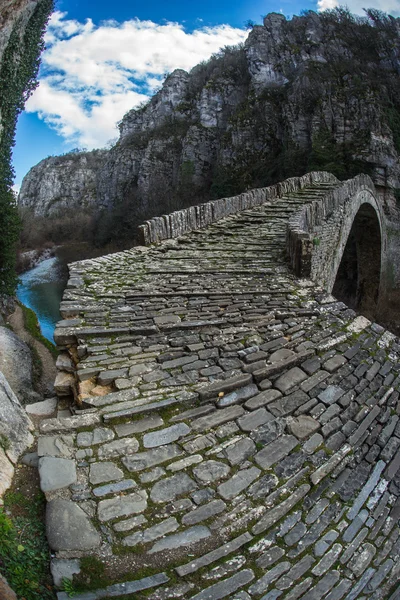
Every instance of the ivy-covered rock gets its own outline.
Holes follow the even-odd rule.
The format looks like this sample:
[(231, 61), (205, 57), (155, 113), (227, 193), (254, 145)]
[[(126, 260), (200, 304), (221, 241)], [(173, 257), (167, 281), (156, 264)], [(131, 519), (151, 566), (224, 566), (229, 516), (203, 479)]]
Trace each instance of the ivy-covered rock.
[(38, 72), (40, 55), (43, 49), (43, 37), (46, 24), (54, 6), (53, 0), (41, 0), (30, 2), (24, 0), (23, 2), (9, 1), (2, 6), (0, 18), (1, 37), (0, 50), (0, 294), (12, 295), (15, 290), (17, 279), (15, 271), (16, 254), (15, 247), (19, 232), (19, 220), (16, 205), (16, 199), (12, 189), (14, 173), (11, 164), (12, 149), (14, 144), (17, 118), (27, 100), (37, 85), (36, 77)]

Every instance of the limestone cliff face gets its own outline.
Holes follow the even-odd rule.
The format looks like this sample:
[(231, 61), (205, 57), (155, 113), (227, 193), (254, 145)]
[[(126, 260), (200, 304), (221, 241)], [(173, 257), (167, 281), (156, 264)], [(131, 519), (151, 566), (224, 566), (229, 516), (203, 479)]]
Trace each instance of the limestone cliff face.
[(96, 180), (106, 157), (107, 151), (103, 150), (96, 150), (88, 153), (70, 153), (63, 156), (49, 158), (42, 161), (25, 176), (24, 183), (24, 190), (20, 197), (20, 207), (32, 208), (35, 216), (56, 216), (75, 208), (87, 209), (93, 207), (96, 203)]
[[(96, 177), (96, 207), (111, 210), (119, 205), (130, 206), (137, 221), (214, 197), (228, 196), (252, 187), (268, 185), (286, 177), (299, 175), (312, 169), (327, 169), (342, 179), (367, 171), (377, 184), (400, 188), (400, 42), (400, 20), (371, 12), (368, 22), (356, 21), (347, 12), (320, 14), (311, 12), (288, 21), (281, 15), (273, 13), (266, 17), (263, 25), (253, 27), (243, 48), (229, 49), (189, 72), (177, 70), (167, 78), (162, 88), (144, 108), (127, 112), (120, 125), (120, 139), (105, 157)], [(48, 209), (40, 188), (40, 179), (47, 172), (59, 168), (49, 159), (33, 169), (23, 183), (20, 198), (22, 204), (37, 205), (42, 213)]]
[[(6, 50), (16, 23), (20, 22), (21, 25), (20, 30), (22, 35), (39, 1), (40, 0), (3, 0), (0, 5), (0, 67)], [(0, 136), (1, 136), (3, 128), (1, 109), (0, 110)]]

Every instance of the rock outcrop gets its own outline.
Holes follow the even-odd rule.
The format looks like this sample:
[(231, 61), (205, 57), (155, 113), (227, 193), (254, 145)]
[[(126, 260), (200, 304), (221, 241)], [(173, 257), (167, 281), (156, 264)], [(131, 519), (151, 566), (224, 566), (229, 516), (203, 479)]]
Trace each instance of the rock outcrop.
[(93, 208), (96, 203), (96, 181), (97, 175), (101, 170), (107, 154), (106, 150), (95, 150), (91, 152), (71, 152), (62, 156), (52, 157), (43, 160), (27, 174), (24, 180), (24, 191), (21, 197), (21, 205), (31, 207), (37, 216), (57, 216), (72, 210)]
[[(36, 7), (40, 2), (40, 0), (3, 0), (0, 7), (0, 29), (1, 33), (0, 38), (0, 67), (1, 67), (5, 53), (9, 44), (12, 34), (17, 23), (20, 23), (20, 31), (23, 33)], [(2, 116), (0, 111), (0, 137), (3, 129)]]
[[(399, 20), (369, 10), (369, 20), (361, 22), (344, 11), (317, 14), (312, 12), (288, 21), (280, 14), (268, 14), (262, 26), (253, 27), (244, 46), (228, 49), (190, 71), (176, 70), (166, 80), (162, 88), (145, 107), (129, 111), (120, 123), (120, 140), (99, 162), (95, 184), (93, 172), (82, 166), (90, 155), (86, 153), (76, 157), (76, 175), (72, 166), (65, 174), (65, 158), (45, 160), (31, 170), (23, 182), (19, 202), (34, 209), (36, 214), (51, 214), (57, 205), (81, 206), (89, 196), (99, 211), (118, 208), (136, 224), (148, 217), (158, 215), (214, 197), (230, 196), (250, 188), (268, 185), (288, 176), (300, 175), (311, 169), (326, 169), (343, 179), (361, 172), (369, 173), (376, 184), (396, 188), (400, 187), (399, 74)], [(55, 204), (45, 181), (65, 182)], [(91, 195), (87, 191), (86, 181), (90, 181)]]
[(32, 371), (32, 359), (31, 352), (27, 344), (23, 341), (14, 333), (6, 327), (0, 327), (0, 370), (4, 375), (13, 391), (23, 404), (40, 401), (40, 396), (33, 390)]
[(34, 439), (31, 433), (33, 427), (31, 422), (8, 383), (2, 372), (0, 370), (0, 499), (6, 489), (10, 486), (14, 472), (14, 466), (21, 455), (25, 450), (33, 444)]

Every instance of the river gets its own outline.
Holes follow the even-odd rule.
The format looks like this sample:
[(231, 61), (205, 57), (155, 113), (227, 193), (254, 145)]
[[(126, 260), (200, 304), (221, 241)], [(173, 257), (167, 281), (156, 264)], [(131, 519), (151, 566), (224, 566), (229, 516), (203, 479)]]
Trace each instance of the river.
[[(59, 308), (63, 293), (68, 280), (68, 264), (72, 262), (100, 256), (106, 253), (109, 248), (95, 248), (85, 243), (76, 243), (72, 245), (57, 246), (56, 256), (41, 262), (34, 268), (20, 275), (20, 284), (17, 289), (17, 297), (20, 302), (35, 312), (39, 323), (42, 335), (54, 344), (53, 336), (56, 324), (61, 318)], [(118, 248), (112, 248), (114, 252)]]
[(57, 257), (53, 257), (43, 261), (36, 267), (20, 275), (20, 283), (17, 289), (17, 297), (20, 302), (35, 312), (37, 316), (42, 335), (54, 344), (53, 336), (56, 323), (61, 319), (59, 308), (64, 288), (65, 288), (67, 279), (65, 266), (64, 262)]

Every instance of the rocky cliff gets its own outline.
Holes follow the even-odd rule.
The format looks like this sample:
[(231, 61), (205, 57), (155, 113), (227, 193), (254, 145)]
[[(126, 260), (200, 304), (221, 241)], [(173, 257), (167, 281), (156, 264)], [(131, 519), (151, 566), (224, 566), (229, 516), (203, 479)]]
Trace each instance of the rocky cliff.
[[(145, 107), (128, 112), (120, 124), (120, 139), (102, 160), (96, 176), (96, 207), (115, 229), (111, 214), (123, 215), (134, 225), (144, 219), (207, 199), (232, 195), (253, 187), (268, 185), (289, 176), (301, 175), (311, 169), (327, 169), (343, 180), (360, 172), (369, 172), (376, 184), (398, 189), (400, 185), (400, 21), (371, 9), (365, 19), (354, 17), (343, 9), (318, 14), (310, 12), (290, 20), (279, 14), (268, 14), (263, 25), (252, 28), (244, 46), (226, 49), (206, 63), (200, 64), (189, 73), (178, 69), (167, 78), (162, 88)], [(23, 182), (19, 202), (34, 209), (37, 214), (50, 214), (56, 201), (43, 180), (65, 177), (54, 173), (64, 169), (64, 163), (48, 159), (32, 169)], [(64, 188), (75, 187), (76, 206), (87, 196), (86, 180), (94, 181), (92, 171), (83, 175), (82, 166), (87, 156), (83, 154), (77, 164), (78, 175), (72, 174)], [(57, 199), (60, 204), (67, 203), (67, 195)]]
[(52, 157), (42, 160), (26, 177), (24, 181), (24, 190), (21, 196), (21, 205), (34, 208), (35, 214), (45, 216), (54, 216), (77, 207), (84, 209), (89, 208), (96, 204), (96, 179), (106, 159), (107, 151), (103, 150), (95, 150), (91, 152), (73, 152), (60, 156)]
[[(3, 0), (0, 7), (0, 29), (1, 33), (0, 38), (0, 66), (4, 61), (4, 56), (10, 46), (10, 42), (13, 35), (18, 27), (22, 35), (26, 29), (28, 23), (34, 11), (38, 4), (38, 0)], [(0, 112), (0, 137), (4, 128)]]

